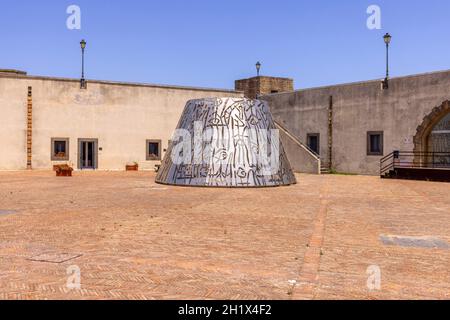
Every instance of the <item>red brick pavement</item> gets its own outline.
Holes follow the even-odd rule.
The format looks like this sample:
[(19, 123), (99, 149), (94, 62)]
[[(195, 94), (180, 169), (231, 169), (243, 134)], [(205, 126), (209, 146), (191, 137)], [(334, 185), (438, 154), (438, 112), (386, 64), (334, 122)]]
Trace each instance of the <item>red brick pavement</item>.
[[(377, 177), (300, 175), (298, 186), (250, 190), (235, 190), (170, 187), (155, 185), (153, 173), (75, 173), (74, 178), (55, 178), (53, 172), (0, 173), (0, 299), (355, 299), (405, 299), (450, 298), (450, 253), (448, 249), (387, 246), (380, 242), (380, 235), (426, 236), (435, 237), (450, 243), (450, 184), (423, 182), (381, 180)], [(373, 264), (381, 269), (381, 290), (372, 292), (367, 287), (367, 268)], [(71, 289), (66, 286), (69, 266), (77, 266), (81, 273), (81, 289)], [(63, 262), (57, 263), (29, 260), (34, 257)], [(64, 262), (67, 257), (76, 257)]]

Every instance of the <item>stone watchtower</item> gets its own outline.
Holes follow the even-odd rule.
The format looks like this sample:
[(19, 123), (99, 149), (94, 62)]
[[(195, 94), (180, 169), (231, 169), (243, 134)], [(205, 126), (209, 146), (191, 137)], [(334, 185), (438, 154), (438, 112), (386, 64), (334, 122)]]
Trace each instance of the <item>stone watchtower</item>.
[(243, 91), (246, 97), (252, 99), (256, 99), (258, 96), (268, 94), (274, 93), (289, 92), (294, 90), (294, 83), (293, 79), (288, 78), (284, 78), (263, 76), (258, 76), (253, 78), (237, 80), (235, 82), (235, 89), (238, 91)]

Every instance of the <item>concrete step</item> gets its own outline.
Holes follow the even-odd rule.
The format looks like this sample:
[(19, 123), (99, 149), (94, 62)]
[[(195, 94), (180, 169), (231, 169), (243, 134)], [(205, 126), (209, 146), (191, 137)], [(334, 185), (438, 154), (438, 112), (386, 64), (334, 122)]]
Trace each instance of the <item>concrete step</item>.
[(328, 167), (322, 166), (320, 171), (322, 175), (323, 174), (329, 174), (331, 173), (331, 169)]

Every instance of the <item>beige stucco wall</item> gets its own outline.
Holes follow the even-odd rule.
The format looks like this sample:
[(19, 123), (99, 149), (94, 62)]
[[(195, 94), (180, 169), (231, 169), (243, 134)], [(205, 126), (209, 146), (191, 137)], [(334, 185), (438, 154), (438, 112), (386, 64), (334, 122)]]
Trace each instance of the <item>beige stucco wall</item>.
[(0, 170), (9, 170), (26, 169), (26, 139), (27, 117), (27, 86), (22, 87), (16, 82), (0, 78)]
[(406, 151), (413, 151), (414, 147), (413, 138), (418, 127), (426, 116), (431, 113), (433, 109), (450, 99), (450, 71), (432, 73), (391, 79), (389, 89), (385, 91), (381, 89), (380, 81), (373, 81), (301, 90), (289, 93), (268, 95), (261, 98), (270, 102), (272, 112), (275, 120), (281, 123), (305, 144), (308, 133), (320, 133), (320, 156), (326, 163), (328, 159), (328, 110), (331, 95), (333, 98), (333, 168), (340, 172), (375, 175), (379, 174), (381, 156), (367, 156), (367, 131), (384, 131), (384, 155), (388, 154), (395, 150)]
[(99, 140), (98, 170), (123, 170), (128, 162), (138, 162), (141, 169), (152, 169), (160, 161), (146, 161), (146, 139), (162, 140), (162, 149), (166, 149), (186, 102), (191, 99), (220, 96), (241, 97), (241, 93), (223, 90), (171, 87), (100, 82), (88, 82), (88, 90), (80, 90), (78, 81), (59, 79), (24, 77), (0, 77), (0, 170), (18, 170), (26, 168), (26, 103), (28, 85), (33, 87), (33, 169), (51, 169), (56, 162), (51, 162), (51, 138), (70, 138), (70, 163), (75, 169), (78, 164), (78, 138), (94, 138)]

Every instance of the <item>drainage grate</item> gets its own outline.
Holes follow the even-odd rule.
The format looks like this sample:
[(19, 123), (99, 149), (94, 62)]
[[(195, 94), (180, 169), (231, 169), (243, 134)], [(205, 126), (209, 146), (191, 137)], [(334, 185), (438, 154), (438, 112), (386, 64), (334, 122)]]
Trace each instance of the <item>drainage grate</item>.
[(45, 253), (38, 255), (31, 258), (27, 259), (28, 260), (36, 262), (41, 262), (54, 263), (58, 264), (62, 263), (78, 258), (82, 256), (82, 254), (57, 253)]
[(425, 248), (449, 249), (450, 245), (445, 241), (441, 239), (434, 237), (427, 236), (423, 237), (398, 236), (398, 235), (381, 235), (380, 238), (381, 242), (385, 245), (406, 247)]

